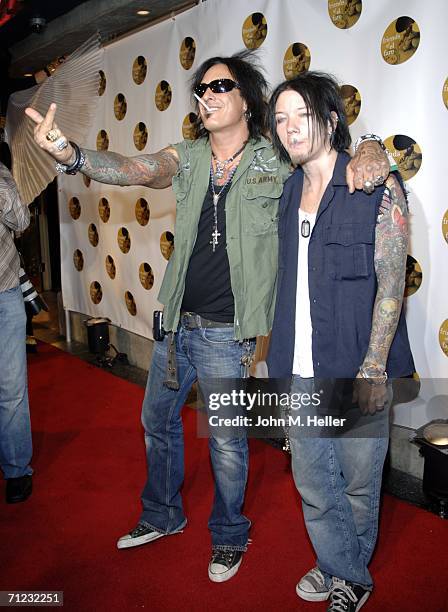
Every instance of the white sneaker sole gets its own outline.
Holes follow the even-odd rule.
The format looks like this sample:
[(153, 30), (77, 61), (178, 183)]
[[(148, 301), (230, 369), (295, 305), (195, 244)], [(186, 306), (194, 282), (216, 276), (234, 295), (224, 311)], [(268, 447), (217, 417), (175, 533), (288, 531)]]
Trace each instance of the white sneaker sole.
[(299, 583), (296, 586), (296, 592), (298, 596), (302, 599), (306, 601), (313, 602), (320, 602), (325, 601), (329, 598), (330, 592), (329, 590), (325, 592), (314, 593), (303, 590), (299, 588)]
[(242, 562), (242, 556), (237, 564), (229, 570), (225, 572), (218, 574), (212, 573), (209, 566), (208, 573), (209, 579), (214, 582), (220, 583), (226, 581), (230, 579), (237, 573)]
[(123, 549), (135, 547), (154, 541), (162, 537), (183, 533), (183, 529), (181, 530), (167, 534), (163, 533), (155, 532), (135, 538), (133, 538), (129, 535), (122, 536), (117, 542), (117, 549)]

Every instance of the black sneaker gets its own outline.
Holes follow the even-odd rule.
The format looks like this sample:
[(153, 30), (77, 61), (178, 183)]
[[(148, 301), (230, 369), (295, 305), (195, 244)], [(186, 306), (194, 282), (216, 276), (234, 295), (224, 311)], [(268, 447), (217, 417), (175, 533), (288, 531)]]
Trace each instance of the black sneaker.
[(238, 550), (233, 550), (227, 551), (216, 549), (212, 553), (212, 557), (208, 569), (208, 575), (211, 581), (216, 582), (223, 582), (228, 580), (234, 576), (237, 573), (242, 561), (243, 552)]
[(366, 602), (371, 592), (359, 585), (343, 580), (334, 577), (333, 580), (330, 592), (330, 604), (326, 612), (357, 612)]

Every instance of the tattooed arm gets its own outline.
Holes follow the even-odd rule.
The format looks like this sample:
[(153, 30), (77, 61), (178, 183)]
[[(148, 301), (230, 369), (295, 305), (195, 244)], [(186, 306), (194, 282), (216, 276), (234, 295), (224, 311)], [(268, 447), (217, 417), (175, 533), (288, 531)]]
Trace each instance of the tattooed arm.
[[(372, 319), (372, 327), (368, 349), (361, 368), (369, 378), (381, 380), (384, 374), (391, 344), (395, 334), (401, 310), (404, 292), (408, 238), (408, 209), (405, 196), (396, 178), (392, 174), (387, 180), (376, 229), (374, 262), (378, 285)], [(362, 411), (373, 413), (384, 405), (386, 390), (384, 385), (372, 385), (359, 374), (358, 399)]]
[[(84, 149), (85, 161), (80, 171), (87, 176), (99, 182), (124, 186), (129, 185), (142, 185), (154, 188), (164, 188), (171, 185), (171, 179), (177, 173), (179, 160), (177, 152), (174, 148), (168, 147), (158, 152), (150, 155), (141, 155), (133, 157), (127, 157), (111, 152), (100, 152)], [(72, 159), (68, 163), (74, 163), (74, 154)]]
[[(86, 159), (80, 172), (97, 181), (110, 184), (123, 185), (143, 185), (154, 188), (163, 188), (171, 185), (171, 180), (178, 170), (179, 159), (176, 150), (170, 146), (158, 152), (150, 155), (140, 155), (133, 157), (128, 157), (112, 152), (97, 151), (82, 149)], [(63, 150), (58, 149), (57, 143), (62, 140), (67, 140), (58, 127), (55, 121), (56, 104), (52, 103), (49, 108), (45, 117), (30, 107), (24, 112), (35, 122), (34, 135), (34, 141), (57, 161), (63, 164), (70, 165), (75, 162), (75, 153), (73, 148), (69, 143)], [(47, 134), (51, 131), (55, 131), (57, 136), (57, 142), (48, 141)]]
[[(364, 181), (369, 180), (373, 185), (378, 177), (383, 177), (382, 185), (390, 173), (390, 163), (387, 155), (378, 142), (371, 140), (361, 142), (356, 152), (347, 167), (346, 173), (347, 183), (351, 194), (357, 189), (363, 189)], [(380, 185), (379, 181), (376, 186)]]

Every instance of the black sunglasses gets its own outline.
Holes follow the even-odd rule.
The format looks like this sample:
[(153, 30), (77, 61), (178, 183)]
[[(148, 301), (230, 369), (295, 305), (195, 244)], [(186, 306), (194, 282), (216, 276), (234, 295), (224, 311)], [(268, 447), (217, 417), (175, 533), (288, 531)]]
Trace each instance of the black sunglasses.
[(231, 91), (235, 88), (240, 88), (239, 84), (231, 79), (226, 78), (222, 79), (218, 79), (214, 80), (209, 83), (202, 82), (194, 88), (194, 93), (202, 98), (208, 88), (214, 93), (226, 93)]

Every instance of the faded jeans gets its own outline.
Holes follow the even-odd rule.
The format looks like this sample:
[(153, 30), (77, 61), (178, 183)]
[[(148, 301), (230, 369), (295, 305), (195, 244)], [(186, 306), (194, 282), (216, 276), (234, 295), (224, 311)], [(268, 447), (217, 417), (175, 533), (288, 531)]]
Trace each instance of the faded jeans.
[(30, 464), (32, 453), (32, 443), (28, 396), (26, 352), (26, 318), (23, 298), (20, 286), (12, 289), (0, 292), (0, 466), (6, 479), (21, 477), (33, 473)]
[[(243, 343), (235, 341), (233, 327), (211, 328), (193, 327), (189, 325), (187, 317), (181, 316), (181, 323), (175, 336), (176, 348), (177, 373), (180, 387), (176, 392), (163, 385), (166, 373), (167, 355), (167, 338), (154, 343), (154, 351), (142, 411), (142, 421), (145, 431), (148, 477), (141, 497), (143, 508), (141, 521), (159, 532), (168, 534), (181, 530), (187, 521), (184, 512), (180, 490), (184, 479), (184, 442), (181, 411), (189, 391), (196, 380), (203, 391), (211, 379), (224, 378), (239, 379), (242, 375), (241, 359), (246, 349)], [(212, 435), (209, 439), (209, 447), (215, 482), (215, 495), (208, 526), (211, 533), (213, 548), (225, 550), (246, 550), (250, 522), (242, 513), (248, 470), (248, 449), (246, 436), (226, 437)], [(254, 349), (254, 341), (250, 345)]]
[[(317, 556), (317, 564), (325, 577), (328, 587), (333, 576), (358, 584), (368, 589), (372, 588), (372, 580), (368, 567), (376, 542), (378, 530), (378, 518), (383, 467), (389, 443), (387, 405), (385, 411), (378, 414), (379, 418), (362, 430), (354, 430), (351, 437), (309, 437), (297, 428), (289, 430), (294, 481), (302, 499), (302, 505), (307, 530)], [(312, 394), (314, 390), (314, 378), (305, 379), (293, 375), (291, 392)]]

